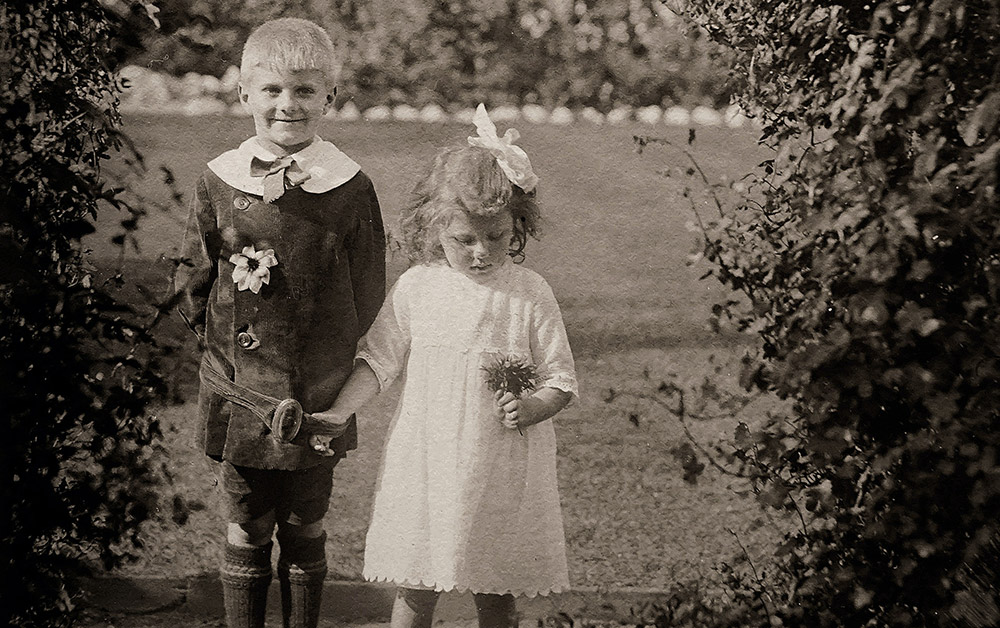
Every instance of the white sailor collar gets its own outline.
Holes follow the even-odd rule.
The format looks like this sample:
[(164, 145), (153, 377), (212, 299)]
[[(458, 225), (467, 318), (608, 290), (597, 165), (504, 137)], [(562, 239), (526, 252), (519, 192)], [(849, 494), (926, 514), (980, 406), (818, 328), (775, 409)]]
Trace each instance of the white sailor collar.
[[(316, 136), (313, 142), (303, 149), (291, 155), (292, 159), (311, 177), (300, 186), (303, 191), (311, 193), (324, 193), (346, 183), (360, 171), (360, 166), (341, 151), (333, 144)], [(256, 137), (252, 137), (241, 144), (238, 148), (230, 150), (220, 155), (208, 163), (208, 167), (227, 184), (243, 192), (259, 196), (263, 195), (264, 188), (263, 177), (252, 177), (250, 165), (254, 156), (269, 162), (279, 158), (267, 150), (256, 141)]]

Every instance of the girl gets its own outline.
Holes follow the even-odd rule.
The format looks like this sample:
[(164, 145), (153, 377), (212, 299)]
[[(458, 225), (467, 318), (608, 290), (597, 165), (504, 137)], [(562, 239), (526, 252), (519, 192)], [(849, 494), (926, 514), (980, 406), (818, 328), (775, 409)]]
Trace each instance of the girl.
[[(569, 588), (564, 537), (556, 478), (556, 448), (552, 418), (578, 393), (574, 365), (558, 306), (549, 286), (537, 273), (514, 264), (510, 257), (521, 257), (528, 235), (535, 236), (539, 215), (533, 191), (537, 180), (523, 151), (512, 143), (518, 136), (512, 128), (500, 139), (481, 104), (474, 119), (479, 133), (465, 146), (446, 148), (438, 154), (427, 178), (416, 186), (411, 205), (402, 213), (401, 226), (411, 265), (394, 286), (376, 320), (360, 344), (353, 373), (324, 419), (343, 422), (405, 369), (406, 377), (396, 417), (391, 425), (366, 542), (364, 575), (368, 580), (393, 582), (399, 586), (392, 617), (393, 628), (429, 628), (439, 591), (472, 590), (481, 628), (516, 626), (515, 596), (535, 596)], [(483, 370), (499, 358), (515, 358), (538, 371), (536, 390), (519, 399), (509, 392), (489, 392)], [(314, 439), (314, 448), (323, 451), (323, 438)]]

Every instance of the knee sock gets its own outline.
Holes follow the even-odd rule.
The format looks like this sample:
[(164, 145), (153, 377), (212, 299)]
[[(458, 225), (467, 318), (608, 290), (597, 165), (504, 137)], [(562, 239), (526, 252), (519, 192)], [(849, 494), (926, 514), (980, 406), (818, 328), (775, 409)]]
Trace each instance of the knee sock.
[(263, 628), (265, 624), (265, 614), (268, 589), (272, 576), (271, 559), (272, 541), (266, 545), (257, 547), (243, 547), (227, 543), (224, 552), (224, 562), (221, 570), (226, 618), (228, 628)]
[(326, 532), (315, 538), (307, 538), (279, 535), (280, 551), (278, 565), (278, 573), (281, 589), (283, 624), (285, 628), (316, 628), (319, 617), (323, 585), (327, 570), (325, 548)]

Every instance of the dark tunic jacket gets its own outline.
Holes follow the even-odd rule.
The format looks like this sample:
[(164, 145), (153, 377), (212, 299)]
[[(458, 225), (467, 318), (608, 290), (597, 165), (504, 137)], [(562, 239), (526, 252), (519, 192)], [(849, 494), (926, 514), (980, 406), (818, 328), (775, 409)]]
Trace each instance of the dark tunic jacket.
[[(373, 321), (385, 295), (385, 236), (378, 201), (371, 181), (362, 171), (340, 186), (322, 193), (310, 193), (294, 187), (273, 203), (233, 188), (208, 169), (199, 180), (187, 224), (175, 289), (183, 293), (179, 308), (203, 340), (202, 369), (206, 362), (238, 384), (278, 399), (295, 398), (306, 413), (328, 410), (352, 370), (357, 341)], [(309, 449), (305, 433), (286, 445), (273, 438), (266, 424), (249, 410), (229, 402), (202, 385), (199, 396), (199, 441), (207, 455), (239, 465), (267, 469), (302, 469), (316, 464), (323, 459)], [(238, 289), (232, 278), (234, 266), (228, 258), (250, 244), (258, 250), (273, 249), (278, 264), (270, 268), (270, 282), (257, 293)], [(347, 432), (331, 444), (339, 456), (357, 447), (357, 426), (353, 416)]]

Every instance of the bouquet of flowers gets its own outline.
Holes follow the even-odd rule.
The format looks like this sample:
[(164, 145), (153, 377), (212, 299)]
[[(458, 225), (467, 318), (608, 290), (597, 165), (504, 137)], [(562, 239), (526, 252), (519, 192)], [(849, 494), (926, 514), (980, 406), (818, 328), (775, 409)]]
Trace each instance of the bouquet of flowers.
[[(485, 374), (485, 382), (490, 391), (494, 393), (501, 391), (509, 392), (517, 398), (521, 398), (524, 393), (534, 391), (538, 378), (538, 373), (534, 366), (518, 358), (510, 356), (502, 356), (495, 359), (493, 363), (483, 367)], [(518, 426), (519, 433), (523, 434)]]

